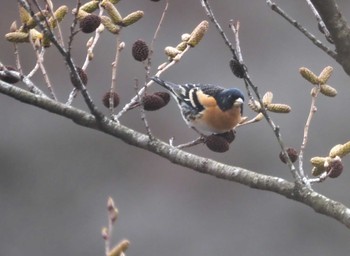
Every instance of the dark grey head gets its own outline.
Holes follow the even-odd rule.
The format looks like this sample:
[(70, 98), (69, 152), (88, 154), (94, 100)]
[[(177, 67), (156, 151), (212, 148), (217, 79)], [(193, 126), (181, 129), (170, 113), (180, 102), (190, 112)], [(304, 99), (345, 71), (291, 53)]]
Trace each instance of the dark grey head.
[[(228, 110), (232, 108), (234, 104), (238, 104), (242, 105), (244, 101), (244, 96), (242, 92), (238, 89), (234, 88), (229, 88), (231, 89), (226, 89), (217, 94), (216, 97), (215, 97), (219, 107), (224, 111)], [(243, 109), (243, 107), (241, 111), (242, 113)]]

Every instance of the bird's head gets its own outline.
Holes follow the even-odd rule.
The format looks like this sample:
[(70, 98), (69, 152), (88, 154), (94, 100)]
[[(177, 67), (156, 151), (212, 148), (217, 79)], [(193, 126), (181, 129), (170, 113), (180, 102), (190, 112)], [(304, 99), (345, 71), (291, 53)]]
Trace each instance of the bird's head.
[(238, 89), (234, 88), (229, 88), (231, 89), (226, 89), (219, 93), (216, 98), (218, 106), (219, 106), (221, 110), (225, 111), (230, 109), (235, 106), (242, 106), (242, 105), (244, 101), (244, 96), (242, 92)]

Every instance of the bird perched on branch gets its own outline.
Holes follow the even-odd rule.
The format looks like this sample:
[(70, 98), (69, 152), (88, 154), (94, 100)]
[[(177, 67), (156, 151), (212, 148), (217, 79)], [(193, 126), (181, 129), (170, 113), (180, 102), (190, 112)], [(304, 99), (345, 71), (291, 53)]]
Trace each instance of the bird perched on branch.
[(218, 134), (228, 132), (238, 125), (242, 120), (244, 96), (239, 89), (235, 88), (226, 89), (218, 86), (207, 84), (176, 84), (163, 80), (158, 77), (152, 77), (151, 79), (169, 91), (176, 100), (186, 123), (192, 128), (201, 134), (201, 131), (204, 131)]

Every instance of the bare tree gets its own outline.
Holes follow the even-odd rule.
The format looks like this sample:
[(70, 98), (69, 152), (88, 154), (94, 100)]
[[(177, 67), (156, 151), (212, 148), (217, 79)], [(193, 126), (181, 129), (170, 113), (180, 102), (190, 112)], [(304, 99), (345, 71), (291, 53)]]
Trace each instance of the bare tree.
[[(217, 178), (242, 184), (259, 190), (270, 191), (308, 206), (317, 212), (337, 220), (346, 227), (350, 227), (350, 209), (340, 202), (331, 199), (313, 189), (316, 183), (326, 184), (332, 178), (340, 179), (345, 165), (343, 159), (350, 151), (350, 141), (336, 141), (330, 148), (326, 148), (321, 152), (330, 152), (320, 156), (308, 156), (306, 152), (309, 146), (310, 134), (319, 98), (324, 96), (332, 98), (337, 95), (337, 90), (328, 83), (334, 69), (326, 63), (320, 73), (302, 66), (293, 75), (303, 77), (306, 85), (311, 85), (310, 108), (305, 111), (306, 115), (302, 131), (303, 135), (298, 147), (289, 147), (283, 135), (288, 132), (283, 130), (275, 120), (275, 113), (289, 113), (292, 106), (275, 102), (274, 92), (267, 89), (254, 79), (254, 71), (245, 57), (246, 46), (241, 43), (242, 24), (233, 17), (217, 19), (218, 12), (211, 8), (209, 1), (201, 0), (203, 14), (207, 14), (207, 20), (199, 20), (196, 27), (186, 27), (187, 33), (177, 35), (178, 41), (165, 48), (165, 54), (159, 66), (154, 55), (164, 50), (157, 48), (158, 37), (167, 32), (163, 27), (171, 2), (163, 3), (157, 26), (152, 33), (150, 43), (140, 39), (132, 43), (124, 41), (123, 36), (137, 26), (148, 13), (140, 10), (121, 16), (122, 10), (117, 1), (108, 0), (83, 3), (78, 2), (75, 7), (64, 5), (57, 7), (49, 0), (42, 5), (37, 1), (26, 1), (18, 0), (21, 24), (14, 22), (5, 36), (8, 41), (13, 42), (16, 64), (13, 68), (2, 62), (0, 74), (0, 92), (17, 100), (69, 119), (81, 127), (89, 128), (120, 140), (124, 143), (152, 153), (173, 163)], [(200, 135), (189, 142), (177, 145), (183, 139), (169, 133), (169, 140), (161, 139), (153, 129), (155, 125), (148, 111), (158, 110), (168, 104), (169, 94), (152, 91), (155, 86), (151, 76), (162, 77), (169, 69), (186, 64), (184, 57), (196, 51), (205, 39), (209, 25), (230, 54), (227, 64), (227, 72), (236, 77), (245, 91), (248, 104), (254, 114), (253, 118), (242, 118), (242, 122), (234, 129), (238, 131), (248, 126), (253, 127), (259, 121), (266, 120), (271, 134), (279, 148), (281, 159), (289, 169), (291, 178), (285, 179), (278, 175), (264, 175), (262, 170), (253, 171), (243, 166), (225, 164), (194, 153), (189, 153), (191, 146), (206, 147), (217, 152), (230, 152), (230, 144), (234, 140), (234, 133), (230, 134), (233, 138), (228, 139), (219, 134)], [(279, 19), (287, 21), (297, 29), (317, 47), (342, 67), (346, 74), (350, 74), (349, 56), (350, 33), (348, 25), (336, 3), (330, 0), (324, 1), (306, 1), (314, 17), (314, 26), (318, 26), (322, 37), (317, 38), (275, 3), (266, 1), (271, 10), (279, 14)], [(100, 83), (105, 84), (102, 102), (106, 108), (101, 111), (100, 102), (96, 102), (94, 94), (90, 91), (89, 78), (95, 74), (87, 69), (96, 61), (96, 48), (107, 34), (113, 36), (115, 48), (107, 50), (114, 56), (110, 70), (112, 75)], [(69, 95), (64, 99), (56, 94), (60, 85), (53, 84), (46, 63), (48, 52), (55, 50), (61, 56), (55, 61), (63, 61), (72, 86)], [(131, 48), (134, 60), (144, 69), (140, 71), (142, 78), (136, 79), (119, 71), (123, 63), (122, 56), (127, 47)], [(109, 228), (102, 230), (106, 241), (106, 255), (121, 255), (128, 247), (128, 241), (123, 241), (113, 249), (109, 246), (110, 238), (108, 234), (112, 226), (110, 222)], [(34, 55), (33, 68), (28, 71), (22, 67), (22, 55), (21, 48), (24, 43), (30, 45)], [(136, 112), (136, 107), (139, 111), (137, 115), (142, 122), (142, 129), (123, 122), (123, 117)], [(122, 78), (130, 83), (129, 90), (135, 92), (131, 99), (123, 99), (119, 82)], [(86, 52), (83, 62), (76, 59), (74, 49), (78, 47), (85, 48)], [(87, 109), (74, 107), (75, 101), (83, 99)], [(93, 35), (86, 41), (86, 48), (83, 40), (79, 39), (84, 33)], [(72, 20), (70, 27), (64, 27), (65, 18), (70, 16)], [(110, 198), (109, 205), (109, 214), (116, 210)], [(41, 72), (43, 84), (36, 78)], [(127, 102), (123, 105), (119, 103), (123, 100)], [(109, 215), (109, 220), (114, 218)]]

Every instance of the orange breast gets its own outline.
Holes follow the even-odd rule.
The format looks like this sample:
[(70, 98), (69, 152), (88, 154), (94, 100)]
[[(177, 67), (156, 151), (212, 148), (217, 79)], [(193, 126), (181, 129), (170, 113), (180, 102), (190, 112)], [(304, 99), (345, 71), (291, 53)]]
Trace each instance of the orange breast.
[(216, 133), (221, 133), (226, 132), (234, 128), (237, 124), (241, 122), (241, 115), (240, 111), (241, 108), (237, 106), (233, 106), (230, 110), (223, 112), (216, 106), (214, 107), (207, 107), (202, 116), (196, 123), (198, 125), (203, 129)]

